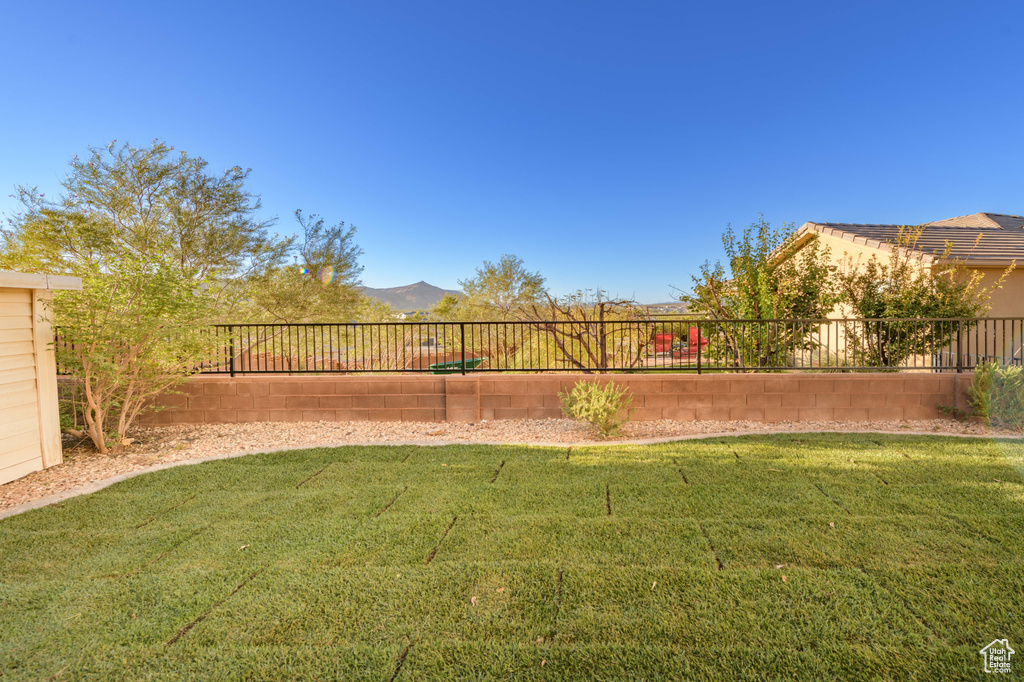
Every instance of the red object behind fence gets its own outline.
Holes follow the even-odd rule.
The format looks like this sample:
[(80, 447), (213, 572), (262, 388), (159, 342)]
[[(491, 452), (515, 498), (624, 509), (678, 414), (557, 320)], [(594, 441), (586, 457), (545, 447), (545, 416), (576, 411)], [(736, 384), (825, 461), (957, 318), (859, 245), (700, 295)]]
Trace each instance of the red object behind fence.
[(654, 336), (654, 348), (656, 353), (667, 353), (671, 351), (675, 338), (674, 334), (668, 333), (656, 333)]

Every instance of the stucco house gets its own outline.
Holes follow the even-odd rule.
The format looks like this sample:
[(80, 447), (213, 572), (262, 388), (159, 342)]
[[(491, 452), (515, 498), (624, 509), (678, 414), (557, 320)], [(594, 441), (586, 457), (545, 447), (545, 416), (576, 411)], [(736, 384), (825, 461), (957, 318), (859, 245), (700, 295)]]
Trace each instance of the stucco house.
[[(1024, 217), (984, 212), (921, 224), (922, 231), (913, 253), (920, 258), (923, 266), (933, 263), (951, 243), (950, 257), (962, 260), (969, 269), (980, 271), (984, 275), (983, 286), (988, 287), (1002, 275), (1012, 262), (1019, 266), (1006, 279), (1002, 288), (994, 292), (990, 301), (989, 317), (1024, 317)], [(874, 256), (884, 262), (892, 252), (904, 226), (892, 224), (863, 224), (806, 222), (798, 229), (797, 242), (805, 242), (814, 234), (818, 235), (820, 243), (830, 249), (833, 259), (843, 264), (848, 258), (863, 262)]]
[[(914, 227), (921, 229), (920, 234), (909, 253), (925, 268), (937, 262), (949, 248), (949, 257), (962, 261), (968, 269), (979, 272), (983, 276), (982, 287), (990, 289), (1012, 263), (1017, 266), (1005, 279), (1001, 288), (992, 291), (989, 302), (988, 318), (1018, 318), (1014, 320), (990, 320), (971, 328), (970, 332), (961, 337), (960, 345), (952, 344), (940, 352), (944, 366), (955, 362), (966, 367), (991, 360), (1003, 363), (1024, 361), (1024, 281), (1024, 216), (983, 212), (925, 223)], [(817, 234), (820, 243), (829, 249), (836, 264), (863, 263), (875, 257), (884, 264), (897, 247), (902, 232), (909, 227), (893, 224), (863, 224), (805, 222), (796, 233), (798, 246)], [(932, 366), (938, 356), (914, 356), (907, 366), (923, 367)], [(826, 344), (835, 351), (840, 353), (847, 344), (841, 331)], [(831, 317), (846, 317), (846, 311), (840, 305)]]

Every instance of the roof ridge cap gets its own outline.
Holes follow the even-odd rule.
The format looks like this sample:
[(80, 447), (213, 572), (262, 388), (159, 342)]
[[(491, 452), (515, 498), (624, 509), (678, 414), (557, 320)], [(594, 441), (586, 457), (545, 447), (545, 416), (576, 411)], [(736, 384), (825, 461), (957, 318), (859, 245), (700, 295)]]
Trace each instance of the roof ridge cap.
[[(924, 226), (947, 227), (970, 227), (974, 229), (988, 227), (998, 229), (1006, 229), (991, 216), (996, 215), (1000, 215), (986, 212), (975, 212), (975, 213), (952, 217), (923, 223)], [(978, 225), (977, 226), (948, 224), (970, 219), (979, 222), (984, 222), (989, 223), (986, 225)]]

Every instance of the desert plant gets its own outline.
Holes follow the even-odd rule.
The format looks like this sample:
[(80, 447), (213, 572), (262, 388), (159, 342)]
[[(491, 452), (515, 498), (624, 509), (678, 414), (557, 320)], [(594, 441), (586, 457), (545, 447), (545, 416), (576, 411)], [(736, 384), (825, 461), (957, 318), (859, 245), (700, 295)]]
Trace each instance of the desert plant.
[(987, 424), (1016, 429), (1024, 428), (1024, 369), (1017, 366), (1001, 366), (995, 363), (986, 363), (976, 367), (973, 380), (968, 390), (968, 398), (975, 415), (984, 419)]
[(618, 386), (611, 381), (602, 386), (593, 382), (579, 381), (570, 392), (559, 394), (562, 410), (567, 416), (590, 425), (596, 430), (601, 438), (607, 438), (616, 434), (624, 423), (628, 421), (632, 412), (631, 406), (633, 398), (626, 387)]
[(968, 401), (974, 416), (980, 417), (990, 424), (991, 401), (990, 397), (993, 375), (996, 369), (995, 363), (985, 363), (975, 367), (973, 379), (968, 388)]

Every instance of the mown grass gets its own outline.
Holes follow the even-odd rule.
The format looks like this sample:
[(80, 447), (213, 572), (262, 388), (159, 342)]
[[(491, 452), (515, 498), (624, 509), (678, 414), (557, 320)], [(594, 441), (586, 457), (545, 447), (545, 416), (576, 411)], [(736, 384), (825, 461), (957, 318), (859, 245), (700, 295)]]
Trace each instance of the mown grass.
[(205, 463), (136, 477), (97, 493), (0, 521), (0, 667), (4, 679), (542, 679), (977, 678), (981, 669), (980, 648), (997, 637), (1024, 646), (1024, 447), (1013, 442), (826, 434), (718, 439), (653, 446), (612, 446), (584, 449), (473, 446), (317, 449)]

